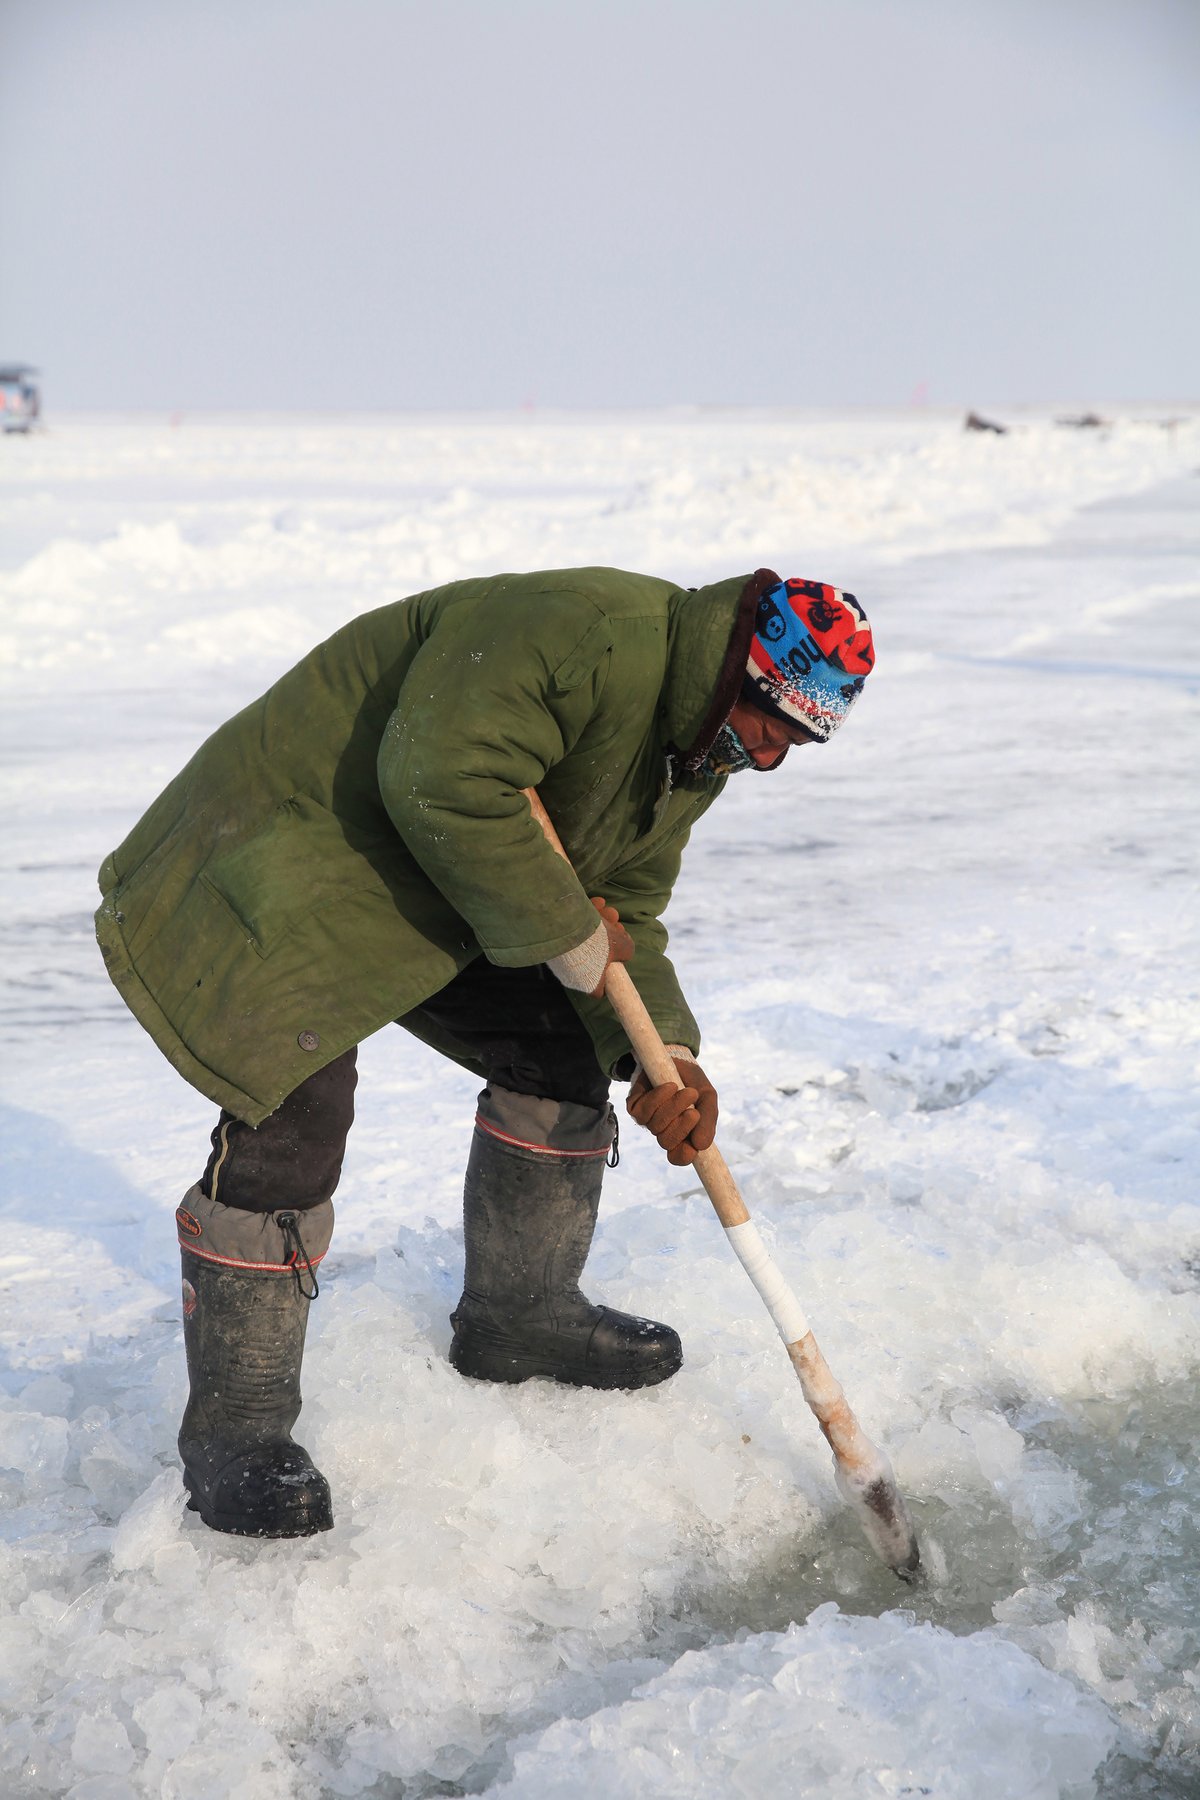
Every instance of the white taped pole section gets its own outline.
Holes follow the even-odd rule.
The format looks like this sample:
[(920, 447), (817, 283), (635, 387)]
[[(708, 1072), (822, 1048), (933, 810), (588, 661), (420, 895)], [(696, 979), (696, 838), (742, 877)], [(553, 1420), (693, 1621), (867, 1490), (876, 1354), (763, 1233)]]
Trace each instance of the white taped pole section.
[(757, 1290), (772, 1318), (785, 1346), (797, 1343), (809, 1333), (809, 1327), (802, 1308), (767, 1249), (753, 1220), (726, 1227), (726, 1235), (747, 1274)]

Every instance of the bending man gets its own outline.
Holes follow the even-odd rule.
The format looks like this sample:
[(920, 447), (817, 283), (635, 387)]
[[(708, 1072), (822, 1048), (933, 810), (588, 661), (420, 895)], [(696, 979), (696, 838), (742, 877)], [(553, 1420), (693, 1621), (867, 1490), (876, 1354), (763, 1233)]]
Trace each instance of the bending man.
[[(582, 1386), (636, 1388), (662, 1381), (681, 1366), (681, 1343), (672, 1328), (594, 1304), (579, 1291), (615, 1130), (609, 1079), (632, 1079), (628, 1110), (681, 1165), (714, 1139), (717, 1097), (697, 1061), (701, 1036), (669, 962), (662, 919), (691, 827), (738, 770), (775, 770), (792, 746), (825, 741), (842, 721), (874, 663), (870, 627), (852, 595), (764, 570), (694, 590), (613, 569), (581, 569), (463, 581), (366, 613), (347, 624), (206, 742), (101, 868), (97, 933), (111, 975), (134, 1013), (182, 1075), (221, 1108), (206, 1169), (178, 1210), (190, 1395), (179, 1439), (189, 1503), (212, 1528), (249, 1535), (299, 1537), (332, 1525), (329, 1485), (290, 1434), (300, 1409), (300, 1367), (308, 1310), (333, 1227), (333, 1196), (353, 1115), (356, 1044), (393, 1020), (483, 1080), (465, 1184), (466, 1281), (453, 1321), (452, 1363), (465, 1376), (510, 1383), (539, 1375)], [(602, 995), (608, 965), (634, 957), (637, 986), (683, 1077), (684, 1089), (650, 1089)], [(549, 849), (521, 791), (536, 785), (574, 867)]]

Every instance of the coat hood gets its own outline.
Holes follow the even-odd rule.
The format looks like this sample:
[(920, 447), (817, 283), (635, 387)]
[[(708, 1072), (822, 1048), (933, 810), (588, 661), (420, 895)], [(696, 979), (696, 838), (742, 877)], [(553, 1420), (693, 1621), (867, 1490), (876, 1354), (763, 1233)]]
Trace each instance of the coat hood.
[[(668, 668), (663, 703), (667, 752), (677, 759), (682, 775), (697, 776), (723, 723), (739, 697), (746, 670), (760, 596), (780, 581), (771, 569), (760, 569), (748, 577), (740, 576), (671, 596), (669, 612)], [(714, 685), (711, 671), (718, 670)]]

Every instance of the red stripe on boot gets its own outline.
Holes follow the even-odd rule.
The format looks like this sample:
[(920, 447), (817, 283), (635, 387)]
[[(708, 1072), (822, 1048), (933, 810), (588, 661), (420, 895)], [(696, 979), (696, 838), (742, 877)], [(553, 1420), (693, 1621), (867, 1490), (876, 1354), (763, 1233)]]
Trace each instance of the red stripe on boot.
[(556, 1149), (517, 1138), (502, 1131), (485, 1120), (477, 1114), (475, 1120), (476, 1128), (487, 1135), (512, 1146), (522, 1148), (537, 1154), (561, 1158), (583, 1158), (608, 1157), (609, 1147), (585, 1150), (572, 1150)]
[(314, 1267), (323, 1260), (324, 1252), (306, 1260), (306, 1264), (297, 1264), (294, 1259), (288, 1263), (252, 1262), (224, 1257), (198, 1248), (192, 1240), (180, 1237), (179, 1242), (181, 1247), (197, 1258), (225, 1267), (265, 1272), (294, 1273), (297, 1267)]

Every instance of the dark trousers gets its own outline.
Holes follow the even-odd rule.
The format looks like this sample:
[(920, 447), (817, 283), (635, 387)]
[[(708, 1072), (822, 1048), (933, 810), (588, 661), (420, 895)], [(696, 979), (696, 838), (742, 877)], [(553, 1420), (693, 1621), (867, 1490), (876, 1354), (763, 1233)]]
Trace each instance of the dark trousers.
[[(515, 1092), (602, 1109), (608, 1102), (609, 1082), (597, 1061), (592, 1043), (559, 981), (542, 966), (503, 969), (480, 958), (420, 1007), (397, 1022), (481, 1069), (487, 1083)], [(224, 1110), (212, 1135), (212, 1150), (200, 1185), (207, 1196), (227, 1205), (255, 1212), (311, 1208), (332, 1197), (339, 1180), (348, 1132), (353, 1120), (357, 1052), (353, 1048), (305, 1080), (255, 1129)]]

